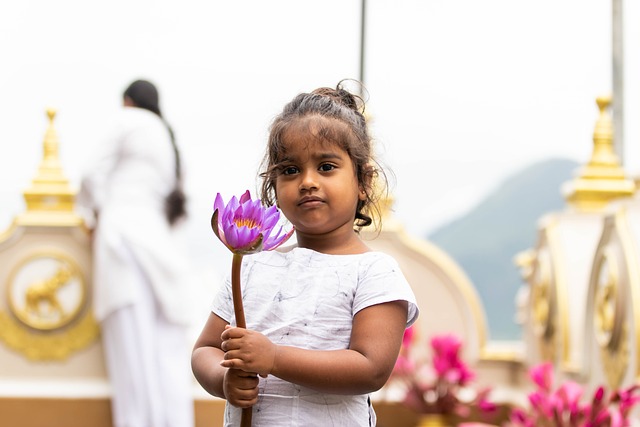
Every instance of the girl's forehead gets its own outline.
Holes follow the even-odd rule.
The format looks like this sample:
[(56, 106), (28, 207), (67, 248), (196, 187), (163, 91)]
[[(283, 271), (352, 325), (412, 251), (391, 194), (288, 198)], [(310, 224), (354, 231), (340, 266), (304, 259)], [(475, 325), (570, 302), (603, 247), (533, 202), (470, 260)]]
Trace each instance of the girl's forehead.
[(282, 157), (290, 159), (296, 158), (323, 157), (330, 155), (349, 158), (347, 151), (342, 148), (339, 143), (328, 140), (315, 137), (303, 136), (292, 136), (282, 138), (283, 149)]
[(323, 117), (305, 117), (292, 122), (282, 133), (281, 141), (282, 145), (286, 152), (307, 152), (326, 151), (339, 152), (347, 154), (345, 144), (348, 145), (348, 139), (350, 135), (343, 129), (343, 125), (340, 121)]

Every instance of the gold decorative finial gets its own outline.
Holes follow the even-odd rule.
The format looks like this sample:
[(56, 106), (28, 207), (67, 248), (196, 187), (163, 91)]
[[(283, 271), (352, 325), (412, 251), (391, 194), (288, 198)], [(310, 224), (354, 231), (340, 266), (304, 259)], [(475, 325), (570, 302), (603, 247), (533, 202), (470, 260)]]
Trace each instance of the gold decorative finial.
[(69, 183), (63, 172), (59, 159), (59, 141), (54, 126), (54, 120), (56, 116), (56, 110), (50, 107), (46, 111), (49, 122), (43, 141), (43, 157), (36, 176), (33, 180), (30, 188), (24, 191), (23, 195), (27, 206), (27, 211), (17, 218), (19, 223), (38, 224), (63, 225), (76, 224), (80, 221), (74, 210), (75, 191), (70, 188)]
[(590, 161), (581, 169), (578, 177), (564, 184), (563, 192), (567, 201), (576, 208), (583, 211), (598, 211), (602, 209), (613, 199), (632, 196), (636, 187), (633, 180), (626, 178), (625, 174), (619, 163), (619, 159), (615, 153), (613, 145), (613, 125), (608, 109), (612, 101), (611, 96), (602, 96), (595, 99), (599, 109), (599, 116), (596, 123), (593, 135), (593, 151)]

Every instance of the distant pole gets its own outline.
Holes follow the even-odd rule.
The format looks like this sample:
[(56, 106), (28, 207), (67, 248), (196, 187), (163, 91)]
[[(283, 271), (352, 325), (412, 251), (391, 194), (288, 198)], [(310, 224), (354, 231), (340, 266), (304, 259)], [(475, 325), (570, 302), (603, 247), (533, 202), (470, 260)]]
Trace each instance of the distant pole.
[(363, 86), (365, 82), (365, 59), (366, 37), (366, 0), (361, 0), (361, 23), (360, 30), (361, 28), (360, 37), (360, 48), (359, 81)]
[(613, 140), (614, 149), (620, 161), (620, 165), (624, 165), (624, 62), (623, 37), (624, 33), (623, 20), (623, 0), (612, 0), (612, 90), (613, 94), (612, 105), (613, 124), (614, 130)]

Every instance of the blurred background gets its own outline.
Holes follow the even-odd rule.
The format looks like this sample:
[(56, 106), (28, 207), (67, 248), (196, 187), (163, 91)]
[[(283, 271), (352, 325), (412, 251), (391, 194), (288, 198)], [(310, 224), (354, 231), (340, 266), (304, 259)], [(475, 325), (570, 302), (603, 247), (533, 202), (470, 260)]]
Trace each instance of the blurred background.
[[(334, 86), (343, 78), (362, 79), (368, 90), (368, 112), (380, 160), (394, 172), (394, 215), (412, 237), (433, 241), (458, 261), (476, 287), (486, 309), (492, 340), (516, 340), (521, 332), (514, 320), (516, 291), (522, 282), (512, 256), (534, 245), (537, 218), (544, 213), (562, 208), (564, 201), (558, 189), (591, 155), (593, 127), (598, 114), (595, 97), (612, 92), (612, 2), (599, 0), (531, 1), (489, 0), (367, 0), (354, 0), (294, 1), (113, 0), (108, 2), (30, 0), (0, 4), (0, 135), (3, 152), (0, 173), (0, 230), (9, 226), (13, 217), (24, 210), (22, 191), (29, 185), (41, 160), (42, 138), (47, 125), (45, 108), (55, 107), (62, 165), (72, 184), (77, 187), (87, 158), (100, 142), (112, 114), (120, 108), (122, 91), (134, 79), (147, 78), (159, 86), (164, 115), (173, 127), (183, 154), (191, 214), (187, 227), (190, 250), (199, 275), (214, 287), (230, 266), (230, 256), (211, 233), (209, 221), (216, 192), (229, 197), (256, 188), (256, 175), (271, 120), (295, 94), (323, 86)], [(625, 24), (625, 118), (621, 156), (626, 171), (635, 176), (640, 170), (640, 123), (634, 119), (640, 112), (640, 50), (634, 40), (640, 40), (640, 26)], [(626, 1), (624, 22), (639, 22), (640, 4)]]

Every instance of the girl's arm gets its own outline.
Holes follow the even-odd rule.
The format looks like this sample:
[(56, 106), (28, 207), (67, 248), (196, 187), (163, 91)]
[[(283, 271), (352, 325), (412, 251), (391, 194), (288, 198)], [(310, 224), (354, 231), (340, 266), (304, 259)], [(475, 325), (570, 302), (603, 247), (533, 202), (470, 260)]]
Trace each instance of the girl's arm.
[(206, 324), (196, 342), (193, 350), (191, 362), (193, 372), (197, 380), (206, 391), (214, 396), (227, 399), (233, 405), (239, 407), (248, 407), (257, 403), (258, 381), (256, 374), (235, 369), (227, 369), (219, 365), (223, 359), (224, 353), (220, 348), (221, 342), (221, 335), (228, 323), (218, 316), (212, 313), (209, 317)]
[(404, 330), (406, 326), (408, 305), (406, 301), (394, 301), (369, 307), (358, 312), (354, 318), (349, 349), (325, 351), (275, 345), (265, 336), (255, 331), (238, 328), (228, 328), (222, 333), (220, 347), (226, 351), (221, 366), (255, 372), (263, 376), (270, 374), (287, 381), (323, 392), (335, 394), (364, 394), (378, 390), (385, 384), (393, 368), (400, 349)]

